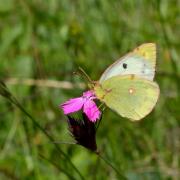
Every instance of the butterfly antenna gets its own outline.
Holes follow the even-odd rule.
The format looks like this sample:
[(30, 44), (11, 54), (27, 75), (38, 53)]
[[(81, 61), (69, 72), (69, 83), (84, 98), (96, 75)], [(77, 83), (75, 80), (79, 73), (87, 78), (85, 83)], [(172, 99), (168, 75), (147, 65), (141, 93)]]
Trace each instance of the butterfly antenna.
[(87, 81), (91, 84), (94, 82), (91, 80), (91, 79), (84, 70), (80, 67), (78, 67), (78, 69), (81, 75), (83, 75)]

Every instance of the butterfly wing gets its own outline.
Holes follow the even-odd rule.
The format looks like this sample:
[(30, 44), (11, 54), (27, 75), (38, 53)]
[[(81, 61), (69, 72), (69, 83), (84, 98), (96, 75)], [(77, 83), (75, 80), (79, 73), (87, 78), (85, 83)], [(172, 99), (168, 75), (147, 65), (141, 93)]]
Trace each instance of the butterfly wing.
[(159, 96), (159, 87), (156, 83), (139, 77), (134, 75), (125, 75), (123, 76), (116, 76), (109, 79), (108, 79), (101, 84), (95, 86), (94, 90), (97, 97), (102, 101), (109, 107), (123, 117), (125, 117), (134, 121), (136, 120), (140, 120), (141, 119), (151, 112), (156, 103)]
[(102, 75), (99, 81), (101, 83), (106, 80), (114, 76), (120, 75), (124, 75), (133, 74), (138, 76), (149, 80), (153, 80), (155, 72), (156, 58), (156, 45), (153, 43), (146, 43), (142, 45), (141, 45), (125, 56), (121, 58), (114, 63), (109, 67), (106, 70)]
[(154, 69), (155, 69), (156, 63), (156, 44), (154, 43), (147, 43), (143, 44), (133, 50), (133, 53), (138, 54), (136, 55), (142, 56), (145, 60), (149, 62)]

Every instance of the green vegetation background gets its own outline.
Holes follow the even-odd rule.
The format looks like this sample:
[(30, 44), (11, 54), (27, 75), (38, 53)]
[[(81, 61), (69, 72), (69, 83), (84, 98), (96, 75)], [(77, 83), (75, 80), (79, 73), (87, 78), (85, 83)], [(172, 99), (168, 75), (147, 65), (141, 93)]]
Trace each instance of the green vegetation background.
[[(118, 58), (139, 45), (146, 42), (156, 42), (158, 47), (156, 80), (160, 86), (161, 95), (157, 105), (153, 112), (140, 122), (134, 123), (120, 117), (107, 108), (97, 135), (98, 147), (104, 157), (110, 161), (112, 165), (116, 167), (120, 173), (131, 180), (148, 179), (180, 179), (180, 100), (179, 96), (180, 90), (179, 78), (180, 74), (180, 47), (179, 36), (180, 18), (179, 14), (180, 0), (154, 0), (150, 1), (142, 0), (138, 1), (128, 0), (85, 0), (0, 0), (0, 77), (20, 103), (48, 133), (52, 136), (55, 141), (64, 141), (69, 142), (73, 141), (67, 129), (66, 118), (59, 108), (59, 104), (72, 97), (79, 96), (84, 90), (77, 87), (69, 89), (32, 86), (19, 82), (11, 83), (15, 79), (37, 79), (67, 81), (75, 85), (84, 80), (72, 74), (80, 65), (93, 80), (98, 80), (104, 70)], [(9, 96), (0, 89), (0, 115), (0, 179), (41, 179), (45, 180), (68, 179), (121, 179), (112, 168), (94, 154), (79, 146), (73, 145), (59, 144), (59, 150), (30, 119), (27, 115), (9, 100)], [(76, 169), (71, 165), (70, 159), (77, 169)], [(82, 174), (78, 174), (77, 170)]]

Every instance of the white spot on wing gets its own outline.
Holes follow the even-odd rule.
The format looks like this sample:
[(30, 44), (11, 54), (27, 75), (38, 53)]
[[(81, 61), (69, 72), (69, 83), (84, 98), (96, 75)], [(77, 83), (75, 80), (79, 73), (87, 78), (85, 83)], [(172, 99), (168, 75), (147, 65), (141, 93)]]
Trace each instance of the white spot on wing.
[(132, 88), (129, 89), (129, 94), (133, 94), (134, 93), (134, 89)]

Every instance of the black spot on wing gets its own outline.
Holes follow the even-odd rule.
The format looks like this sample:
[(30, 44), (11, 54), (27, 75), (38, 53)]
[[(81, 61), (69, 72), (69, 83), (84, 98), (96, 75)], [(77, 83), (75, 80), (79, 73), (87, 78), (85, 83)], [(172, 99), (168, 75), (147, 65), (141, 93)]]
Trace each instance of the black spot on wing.
[(123, 63), (123, 68), (126, 69), (127, 69), (127, 64), (125, 63)]

